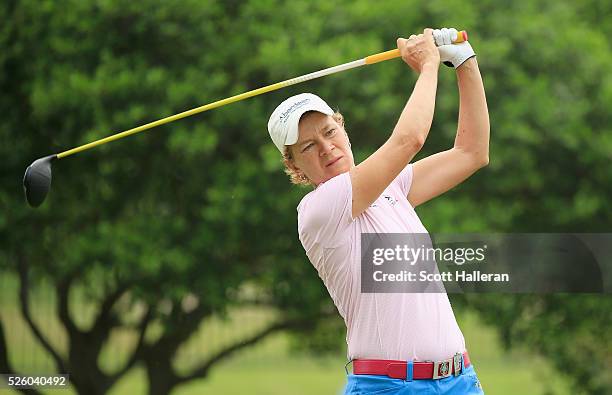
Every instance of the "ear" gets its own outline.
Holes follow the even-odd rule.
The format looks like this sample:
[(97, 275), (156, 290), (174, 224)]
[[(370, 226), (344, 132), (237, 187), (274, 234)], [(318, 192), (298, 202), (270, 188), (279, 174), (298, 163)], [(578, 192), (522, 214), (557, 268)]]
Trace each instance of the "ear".
[(300, 170), (295, 164), (294, 160), (292, 159), (288, 159), (287, 161), (287, 165), (290, 169), (294, 171), (299, 172)]
[(293, 159), (288, 159), (287, 162), (287, 167), (288, 167), (293, 171), (297, 173), (302, 176), (304, 176), (304, 175), (300, 168), (295, 164), (295, 160)]
[(297, 165), (296, 165), (291, 146), (290, 148), (289, 146), (288, 150), (289, 155), (285, 157), (284, 161), (287, 167), (293, 171), (300, 173), (301, 173), (301, 171)]

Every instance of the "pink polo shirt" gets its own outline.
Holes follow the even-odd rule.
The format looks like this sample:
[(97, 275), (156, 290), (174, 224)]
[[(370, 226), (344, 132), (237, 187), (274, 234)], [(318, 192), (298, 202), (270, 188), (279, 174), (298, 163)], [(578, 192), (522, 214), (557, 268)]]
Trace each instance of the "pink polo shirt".
[(465, 352), (465, 344), (462, 332), (458, 326), (446, 293), (360, 293), (360, 253), (361, 233), (423, 233), (427, 232), (407, 198), (412, 179), (412, 165), (408, 165), (369, 208), (355, 219), (351, 219), (352, 203), (352, 187), (349, 173), (344, 173), (327, 181), (305, 196), (298, 206), (298, 227), (299, 237), (309, 259), (318, 272), (346, 324), (349, 359), (367, 358), (423, 361), (428, 360), (438, 361), (452, 357), (456, 352)]

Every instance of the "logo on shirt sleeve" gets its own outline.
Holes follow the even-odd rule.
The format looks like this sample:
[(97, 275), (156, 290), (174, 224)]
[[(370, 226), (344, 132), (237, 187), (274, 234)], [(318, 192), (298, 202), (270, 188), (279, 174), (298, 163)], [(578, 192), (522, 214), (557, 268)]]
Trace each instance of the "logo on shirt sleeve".
[[(398, 199), (397, 199), (391, 195), (386, 193), (381, 195), (381, 196), (385, 202), (386, 201), (390, 206), (394, 206), (398, 201)], [(379, 207), (379, 206), (378, 202), (380, 198), (370, 205), (371, 208)]]
[(383, 197), (391, 206), (394, 206), (398, 201), (396, 198), (390, 195), (386, 194), (384, 194)]

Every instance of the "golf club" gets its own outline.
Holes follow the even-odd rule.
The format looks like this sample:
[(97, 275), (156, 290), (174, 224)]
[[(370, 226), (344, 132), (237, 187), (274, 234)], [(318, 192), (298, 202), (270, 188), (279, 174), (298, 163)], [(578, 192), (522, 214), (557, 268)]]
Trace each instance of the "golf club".
[[(402, 56), (398, 48), (368, 56), (364, 58), (297, 77), (263, 87), (217, 101), (152, 122), (89, 143), (63, 152), (35, 160), (25, 171), (23, 183), (26, 200), (31, 207), (38, 207), (44, 200), (50, 188), (52, 179), (52, 162), (103, 144), (180, 119), (212, 109), (296, 84), (361, 66), (368, 65)], [(468, 40), (467, 32), (461, 30), (457, 35), (457, 39), (452, 43), (457, 44)]]

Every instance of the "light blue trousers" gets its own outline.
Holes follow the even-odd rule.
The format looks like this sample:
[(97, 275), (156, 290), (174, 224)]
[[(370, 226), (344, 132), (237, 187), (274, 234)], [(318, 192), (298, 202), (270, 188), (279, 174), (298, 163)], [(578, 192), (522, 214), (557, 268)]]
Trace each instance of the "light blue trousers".
[(410, 395), (414, 394), (423, 395), (482, 395), (484, 393), (472, 364), (457, 376), (451, 376), (443, 379), (413, 380), (408, 376), (406, 380), (391, 378), (387, 376), (373, 375), (357, 375), (349, 374), (347, 383), (344, 394), (347, 395), (364, 395), (368, 394), (383, 395)]

